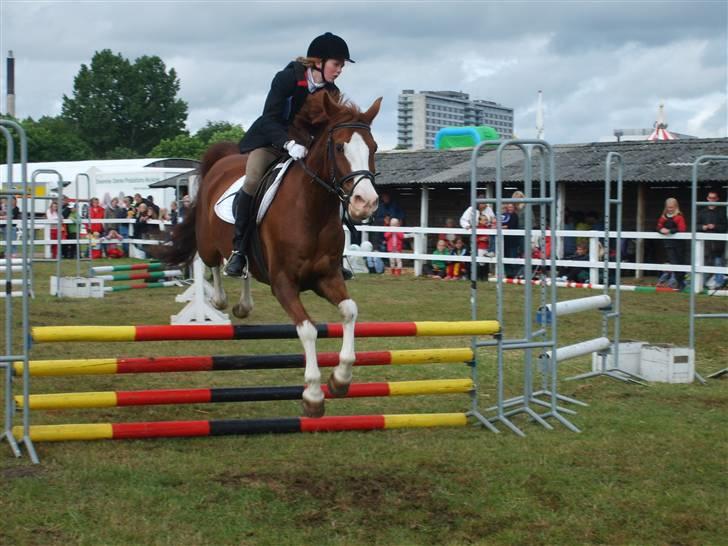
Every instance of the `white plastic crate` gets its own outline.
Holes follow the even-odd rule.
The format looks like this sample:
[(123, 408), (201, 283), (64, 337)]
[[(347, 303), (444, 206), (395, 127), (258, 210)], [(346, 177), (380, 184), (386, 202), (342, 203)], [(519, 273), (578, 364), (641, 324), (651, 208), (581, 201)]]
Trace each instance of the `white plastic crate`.
[[(60, 277), (60, 297), (79, 298), (103, 298), (105, 293), (103, 280), (94, 278), (76, 277)], [(55, 296), (57, 288), (57, 277), (51, 275), (50, 282), (50, 294)]]
[(649, 381), (656, 382), (679, 383), (693, 383), (695, 371), (694, 351), (686, 347), (676, 347), (670, 344), (657, 344), (655, 345), (645, 345), (641, 348), (640, 375)]
[[(607, 355), (606, 364), (608, 370), (615, 368), (636, 375), (640, 375), (641, 348), (648, 343), (640, 341), (627, 340), (619, 343), (618, 366), (614, 366), (613, 358), (612, 354)], [(592, 356), (592, 371), (601, 371), (601, 356), (595, 352)]]

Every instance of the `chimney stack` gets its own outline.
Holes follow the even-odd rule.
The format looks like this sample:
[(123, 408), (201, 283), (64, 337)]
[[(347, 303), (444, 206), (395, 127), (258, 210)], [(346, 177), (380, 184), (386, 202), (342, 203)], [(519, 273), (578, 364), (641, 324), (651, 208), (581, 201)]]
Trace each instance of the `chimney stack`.
[(14, 118), (16, 114), (15, 107), (14, 73), (14, 62), (13, 51), (9, 49), (7, 60), (7, 106), (6, 113)]

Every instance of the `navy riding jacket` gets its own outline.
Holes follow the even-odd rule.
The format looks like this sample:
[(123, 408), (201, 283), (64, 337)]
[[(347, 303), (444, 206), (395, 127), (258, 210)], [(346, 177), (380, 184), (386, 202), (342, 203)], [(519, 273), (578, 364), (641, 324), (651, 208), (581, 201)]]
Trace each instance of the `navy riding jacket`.
[[(272, 146), (281, 150), (289, 139), (288, 128), (310, 94), (306, 77), (306, 67), (301, 63), (293, 60), (282, 70), (277, 73), (272, 82), (264, 107), (263, 113), (251, 126), (239, 143), (240, 153), (246, 153), (258, 148)], [(332, 83), (327, 83), (322, 87), (338, 97), (339, 89)]]

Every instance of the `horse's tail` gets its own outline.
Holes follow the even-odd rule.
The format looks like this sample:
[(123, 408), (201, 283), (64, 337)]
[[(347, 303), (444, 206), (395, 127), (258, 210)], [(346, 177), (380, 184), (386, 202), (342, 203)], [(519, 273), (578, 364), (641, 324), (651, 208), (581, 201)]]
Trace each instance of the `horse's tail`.
[(196, 230), (195, 218), (197, 205), (192, 203), (187, 209), (183, 221), (175, 226), (172, 231), (171, 244), (160, 245), (156, 247), (149, 253), (154, 257), (166, 264), (172, 266), (190, 265), (194, 259), (197, 251)]
[(204, 155), (203, 155), (199, 169), (200, 181), (202, 181), (214, 164), (221, 159), (226, 156), (240, 153), (237, 144), (231, 141), (223, 141), (215, 144), (208, 148)]
[[(174, 227), (172, 232), (171, 245), (167, 245), (157, 248), (155, 254), (164, 263), (172, 265), (191, 265), (197, 251), (196, 228), (196, 213), (198, 204), (196, 202), (187, 209), (183, 222)], [(204, 154), (198, 170), (199, 178), (197, 194), (201, 195), (201, 187), (205, 177), (215, 163), (226, 156), (239, 153), (237, 143), (225, 141), (214, 144)]]

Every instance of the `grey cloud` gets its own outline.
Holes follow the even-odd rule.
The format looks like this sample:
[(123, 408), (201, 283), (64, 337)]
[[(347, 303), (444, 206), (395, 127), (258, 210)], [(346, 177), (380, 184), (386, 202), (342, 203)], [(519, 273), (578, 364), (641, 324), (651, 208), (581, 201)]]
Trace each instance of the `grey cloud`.
[(259, 113), (273, 74), (305, 49), (313, 36), (328, 30), (346, 37), (356, 64), (347, 67), (339, 82), (345, 93), (364, 108), (380, 95), (385, 98), (374, 128), (382, 148), (396, 146), (396, 102), (401, 89), (454, 89), (516, 108), (516, 131), (521, 137), (534, 135), (536, 90), (545, 90), (547, 137), (557, 142), (591, 141), (610, 134), (614, 128), (651, 126), (659, 100), (665, 102), (671, 129), (687, 133), (689, 124), (702, 136), (726, 135), (725, 106), (712, 113), (713, 100), (726, 94), (726, 2), (686, 1), (669, 2), (338, 2), (145, 2), (143, 13), (139, 2), (3, 2), (0, 6), (0, 52), (15, 49), (17, 102), (20, 116), (57, 115), (62, 95), (71, 93), (73, 78), (82, 63), (89, 63), (95, 51), (108, 48), (131, 59), (146, 54), (159, 56), (181, 76), (181, 97), (189, 103), (189, 128), (195, 130), (209, 119), (226, 119), (248, 126)]

